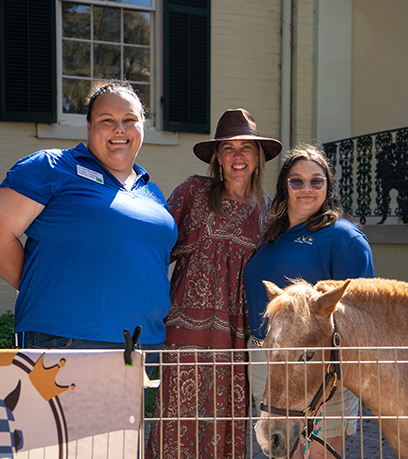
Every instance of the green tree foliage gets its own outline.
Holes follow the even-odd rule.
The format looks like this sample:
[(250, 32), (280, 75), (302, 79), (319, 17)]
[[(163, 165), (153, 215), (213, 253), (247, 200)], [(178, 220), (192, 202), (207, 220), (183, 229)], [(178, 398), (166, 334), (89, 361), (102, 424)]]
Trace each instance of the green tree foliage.
[(12, 311), (8, 311), (1, 316), (0, 317), (0, 348), (5, 349), (9, 349), (13, 348), (12, 340), (14, 333), (14, 314), (10, 312)]

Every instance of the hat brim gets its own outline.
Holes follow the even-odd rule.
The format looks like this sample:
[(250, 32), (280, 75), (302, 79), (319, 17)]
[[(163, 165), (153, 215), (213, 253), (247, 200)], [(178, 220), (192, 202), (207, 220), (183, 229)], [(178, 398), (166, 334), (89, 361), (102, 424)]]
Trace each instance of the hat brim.
[(265, 157), (265, 161), (268, 161), (274, 158), (281, 152), (282, 148), (281, 142), (275, 139), (260, 137), (261, 136), (241, 135), (237, 135), (239, 136), (225, 137), (213, 139), (197, 143), (193, 148), (194, 154), (201, 160), (209, 164), (213, 155), (216, 142), (220, 142), (228, 140), (250, 140), (257, 141), (261, 144), (264, 151)]

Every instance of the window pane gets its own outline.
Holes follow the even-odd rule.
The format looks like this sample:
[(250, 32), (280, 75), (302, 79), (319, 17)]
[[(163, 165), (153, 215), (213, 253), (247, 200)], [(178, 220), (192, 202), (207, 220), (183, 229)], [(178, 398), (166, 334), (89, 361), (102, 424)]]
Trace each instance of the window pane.
[(151, 7), (152, 5), (152, 1), (150, 0), (110, 0), (117, 3), (128, 4), (132, 5), (145, 6)]
[(145, 13), (127, 10), (124, 10), (124, 43), (131, 44), (136, 44), (150, 46), (150, 13)]
[(73, 38), (90, 39), (91, 34), (91, 30), (90, 26), (91, 22), (90, 9), (90, 5), (80, 5), (72, 3), (62, 3), (62, 37)]
[(150, 97), (151, 91), (150, 93), (151, 88), (149, 84), (144, 85), (132, 84), (132, 86), (135, 90), (141, 101), (143, 106), (144, 106), (146, 112), (145, 115), (146, 119), (150, 118)]
[(99, 7), (94, 6), (94, 40), (98, 41), (117, 42), (119, 43), (121, 39), (120, 20), (120, 10), (115, 8)]
[(91, 86), (90, 80), (81, 80), (75, 79), (63, 78), (63, 101), (62, 99), (63, 111), (64, 113), (79, 114), (86, 114), (87, 110), (87, 105), (86, 107), (85, 102)]
[(114, 45), (94, 44), (94, 69), (93, 74), (94, 78), (105, 79), (117, 79), (121, 78), (121, 70), (120, 45)]
[(120, 79), (124, 78), (134, 84), (146, 108), (146, 116), (149, 118), (151, 82), (151, 56), (152, 52), (151, 43), (153, 12), (130, 9), (130, 5), (135, 5), (152, 7), (153, 2), (149, 0), (109, 0), (111, 6), (102, 6), (100, 1), (98, 6), (91, 0), (86, 4), (80, 4), (77, 0), (69, 1), (61, 0), (62, 28), (62, 39), (60, 45), (62, 61), (62, 113), (81, 114), (87, 113), (84, 101), (92, 82), (98, 80)]
[(152, 5), (152, 1), (150, 0), (123, 0), (124, 5), (125, 4), (138, 5), (143, 6), (147, 6), (151, 7)]
[(63, 56), (62, 62), (63, 68), (62, 70), (64, 75), (78, 76), (87, 77), (91, 77), (90, 58), (90, 43), (70, 40), (63, 40), (63, 48), (62, 52)]
[(150, 82), (150, 49), (125, 46), (124, 49), (124, 78), (131, 81), (135, 81)]

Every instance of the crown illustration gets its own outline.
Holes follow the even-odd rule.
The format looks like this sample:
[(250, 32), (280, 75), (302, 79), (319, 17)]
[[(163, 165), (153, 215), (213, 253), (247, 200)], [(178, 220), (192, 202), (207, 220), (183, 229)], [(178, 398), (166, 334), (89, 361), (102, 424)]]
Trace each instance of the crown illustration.
[[(45, 354), (42, 354), (29, 374), (29, 379), (40, 395), (47, 401), (68, 390), (70, 386), (61, 386), (56, 383), (55, 379), (61, 367), (65, 366), (65, 359), (61, 359), (59, 363), (49, 368), (45, 368), (43, 362), (43, 358)], [(75, 389), (74, 384), (70, 388)]]

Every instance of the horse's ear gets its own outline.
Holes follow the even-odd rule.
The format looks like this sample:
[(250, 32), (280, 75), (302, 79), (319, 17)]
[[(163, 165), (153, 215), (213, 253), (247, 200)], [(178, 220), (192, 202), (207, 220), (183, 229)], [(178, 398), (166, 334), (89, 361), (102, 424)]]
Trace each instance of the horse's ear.
[(330, 316), (335, 311), (337, 303), (341, 300), (347, 289), (351, 281), (352, 280), (348, 279), (342, 284), (338, 287), (330, 290), (320, 296), (316, 301), (314, 305), (315, 312), (326, 316)]
[(262, 281), (266, 289), (267, 295), (270, 301), (271, 301), (276, 298), (276, 297), (285, 293), (282, 289), (281, 289), (275, 284), (269, 281)]

